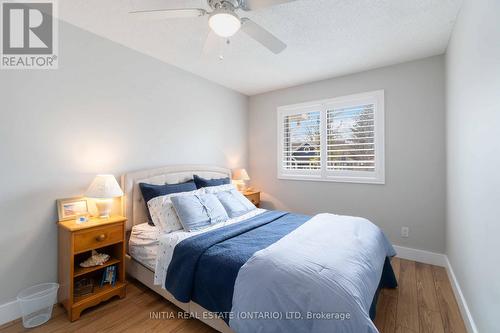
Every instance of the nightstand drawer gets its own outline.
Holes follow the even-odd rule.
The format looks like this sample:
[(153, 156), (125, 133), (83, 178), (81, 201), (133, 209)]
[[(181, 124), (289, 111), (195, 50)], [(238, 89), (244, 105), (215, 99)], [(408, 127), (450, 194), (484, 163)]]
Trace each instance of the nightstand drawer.
[(246, 198), (251, 201), (254, 205), (258, 205), (260, 202), (260, 193), (258, 192), (259, 193), (245, 194), (245, 196)]
[(122, 241), (124, 237), (123, 224), (120, 224), (94, 228), (89, 230), (85, 230), (74, 233), (74, 252), (77, 253), (94, 249), (105, 246)]

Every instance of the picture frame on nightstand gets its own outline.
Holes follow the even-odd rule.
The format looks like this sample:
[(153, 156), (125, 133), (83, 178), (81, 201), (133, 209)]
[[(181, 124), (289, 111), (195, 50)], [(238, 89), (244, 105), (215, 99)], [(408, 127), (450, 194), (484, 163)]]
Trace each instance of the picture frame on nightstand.
[(58, 221), (62, 221), (75, 220), (81, 216), (86, 217), (89, 215), (89, 206), (87, 198), (83, 197), (73, 197), (71, 198), (65, 198), (56, 200), (58, 214)]

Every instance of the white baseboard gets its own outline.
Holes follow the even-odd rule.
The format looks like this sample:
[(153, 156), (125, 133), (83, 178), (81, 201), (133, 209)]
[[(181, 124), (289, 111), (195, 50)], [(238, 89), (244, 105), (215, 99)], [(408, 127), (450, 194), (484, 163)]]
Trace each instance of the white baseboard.
[[(447, 256), (443, 254), (405, 247), (399, 246), (393, 246), (397, 253), (397, 257), (405, 259), (443, 267), (445, 267), (447, 271), (453, 291), (466, 326), (469, 333), (477, 333), (478, 331), (471, 314), (466, 301), (457, 280)], [(21, 312), (17, 300), (16, 300), (0, 305), (0, 325), (4, 324), (17, 319), (21, 317)]]
[(17, 319), (21, 317), (21, 311), (17, 300), (14, 300), (7, 303), (1, 304), (0, 307), (0, 325), (10, 322)]
[(468, 306), (457, 279), (452, 268), (451, 264), (446, 255), (446, 264), (445, 268), (446, 268), (451, 285), (461, 313), (468, 332), (471, 333), (478, 333), (477, 325), (476, 326)]
[(396, 257), (428, 264), (444, 267), (446, 267), (447, 263), (447, 259), (445, 254), (438, 253), (432, 252), (400, 246), (393, 246), (397, 253)]

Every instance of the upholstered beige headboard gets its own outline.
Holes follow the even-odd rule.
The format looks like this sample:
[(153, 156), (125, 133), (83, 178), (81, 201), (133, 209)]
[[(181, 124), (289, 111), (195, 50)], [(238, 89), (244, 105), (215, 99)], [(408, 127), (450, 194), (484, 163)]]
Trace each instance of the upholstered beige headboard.
[(138, 184), (142, 182), (146, 183), (159, 185), (167, 183), (171, 184), (183, 182), (192, 179), (194, 174), (196, 174), (204, 178), (216, 178), (231, 177), (231, 169), (214, 166), (198, 165), (174, 165), (164, 167), (133, 172), (122, 175), (122, 187), (125, 195), (123, 199), (123, 211), (128, 220), (127, 223), (127, 230), (131, 229), (133, 225), (147, 222), (147, 213), (145, 204)]

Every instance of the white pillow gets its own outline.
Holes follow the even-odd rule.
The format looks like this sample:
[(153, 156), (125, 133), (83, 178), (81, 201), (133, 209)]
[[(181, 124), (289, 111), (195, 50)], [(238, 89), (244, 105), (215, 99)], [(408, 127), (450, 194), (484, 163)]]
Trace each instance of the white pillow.
[(232, 184), (225, 184), (223, 185), (206, 187), (204, 188), (206, 192), (204, 193), (208, 193), (215, 194), (224, 191), (236, 190), (236, 187)]
[(179, 230), (184, 229), (179, 219), (172, 203), (171, 198), (177, 196), (183, 196), (199, 194), (204, 194), (206, 189), (202, 188), (194, 191), (186, 192), (174, 193), (154, 198), (148, 201), (148, 206), (151, 217), (153, 222), (161, 231), (161, 233), (168, 233)]

